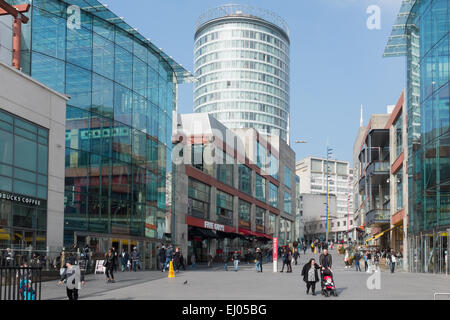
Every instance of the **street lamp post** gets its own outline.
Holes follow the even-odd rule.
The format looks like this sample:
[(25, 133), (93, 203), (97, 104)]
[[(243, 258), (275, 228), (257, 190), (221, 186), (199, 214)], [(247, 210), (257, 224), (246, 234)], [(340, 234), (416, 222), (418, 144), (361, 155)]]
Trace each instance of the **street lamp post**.
[(329, 223), (329, 177), (329, 159), (332, 154), (332, 148), (329, 148), (327, 145), (327, 149), (326, 168), (326, 180), (327, 178), (326, 185), (326, 243), (328, 243)]

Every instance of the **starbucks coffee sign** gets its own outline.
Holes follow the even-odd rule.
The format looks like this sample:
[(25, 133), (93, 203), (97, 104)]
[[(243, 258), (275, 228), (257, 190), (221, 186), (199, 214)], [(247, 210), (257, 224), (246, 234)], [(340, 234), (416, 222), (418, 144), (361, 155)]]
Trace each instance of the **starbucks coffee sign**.
[(0, 191), (0, 199), (10, 200), (11, 201), (25, 204), (30, 205), (40, 206), (42, 201), (35, 199), (19, 195), (12, 194), (3, 192)]

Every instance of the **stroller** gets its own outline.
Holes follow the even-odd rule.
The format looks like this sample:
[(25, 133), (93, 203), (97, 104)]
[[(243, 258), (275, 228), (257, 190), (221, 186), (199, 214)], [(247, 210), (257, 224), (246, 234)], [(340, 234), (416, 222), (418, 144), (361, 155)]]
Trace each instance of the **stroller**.
[(321, 279), (322, 293), (325, 297), (329, 297), (331, 295), (337, 297), (338, 295), (336, 291), (332, 272), (329, 268), (325, 270), (321, 270)]

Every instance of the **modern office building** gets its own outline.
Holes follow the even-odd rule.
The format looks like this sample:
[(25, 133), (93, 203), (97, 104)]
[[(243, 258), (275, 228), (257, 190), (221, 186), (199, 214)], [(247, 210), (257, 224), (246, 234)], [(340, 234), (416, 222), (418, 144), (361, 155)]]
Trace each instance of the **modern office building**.
[(294, 227), (296, 190), (294, 173), (295, 157), (294, 151), (279, 137), (261, 135), (254, 128), (230, 130), (208, 113), (179, 114), (173, 131), (175, 176), (174, 181), (176, 188), (175, 198), (176, 234), (175, 242), (190, 257), (194, 252), (198, 261), (206, 261), (209, 254), (215, 257), (238, 249), (242, 253), (257, 247), (271, 249), (273, 237), (279, 237), (279, 245), (291, 244), (296, 238)]
[[(300, 200), (301, 214), (303, 218), (304, 228), (304, 239), (307, 244), (317, 240), (322, 241), (326, 240), (327, 225), (326, 212), (327, 195), (318, 193), (305, 193), (300, 195)], [(336, 241), (338, 240), (336, 232), (333, 232), (333, 226), (337, 223), (335, 218), (337, 208), (336, 206), (337, 202), (336, 195), (328, 195), (328, 203), (329, 217), (328, 221), (329, 225), (328, 232), (328, 239), (331, 241)]]
[(109, 247), (113, 246), (120, 250), (138, 246), (145, 267), (152, 266), (152, 256), (156, 245), (166, 233), (165, 220), (169, 211), (166, 205), (166, 174), (171, 171), (172, 127), (172, 112), (176, 109), (177, 95), (177, 85), (189, 77), (189, 73), (142, 35), (96, 0), (82, 1), (39, 0), (31, 2), (31, 8), (27, 15), (31, 20), (22, 27), (22, 70), (37, 80), (60, 92), (71, 96), (66, 109), (64, 208), (64, 244), (69, 245), (76, 241), (79, 245), (89, 244), (94, 251), (102, 253)]
[(194, 73), (197, 80), (194, 84), (194, 111), (211, 113), (217, 119), (230, 128), (253, 128), (264, 134), (280, 136), (289, 143), (290, 88), (289, 29), (285, 22), (273, 12), (244, 5), (227, 5), (208, 10), (200, 16), (196, 24), (194, 50)]
[(408, 244), (409, 270), (416, 272), (443, 273), (450, 272), (448, 258), (450, 222), (450, 104), (449, 43), (450, 39), (449, 28), (449, 19), (450, 1), (446, 0), (403, 0), (398, 17), (386, 47), (384, 56), (406, 56), (407, 67), (406, 96), (408, 120), (407, 124), (408, 140), (408, 204), (409, 210), (408, 233)]
[(12, 67), (10, 59), (8, 65), (0, 62), (0, 249), (12, 248), (18, 263), (23, 255), (28, 256), (32, 251), (43, 256), (63, 245), (64, 211), (64, 143), (66, 102), (68, 97), (51, 89)]
[[(327, 177), (326, 159), (315, 157), (309, 157), (296, 162), (296, 173), (300, 178), (300, 194), (327, 194), (327, 179), (328, 181), (328, 194), (336, 196), (336, 211), (331, 218), (334, 220), (330, 222), (331, 231), (335, 233), (338, 240), (347, 239), (355, 239), (356, 235), (355, 230), (356, 225), (353, 224), (353, 195), (352, 191), (353, 179), (353, 170), (350, 166), (350, 162), (335, 160), (328, 160), (328, 180)], [(321, 214), (326, 215), (326, 207), (324, 206)]]

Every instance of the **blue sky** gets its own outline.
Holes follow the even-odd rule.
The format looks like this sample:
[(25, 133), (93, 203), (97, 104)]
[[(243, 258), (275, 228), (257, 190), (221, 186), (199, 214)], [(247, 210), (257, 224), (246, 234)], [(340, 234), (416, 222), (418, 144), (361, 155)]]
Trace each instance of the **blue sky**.
[[(400, 6), (402, 0), (252, 0), (240, 1), (236, 0), (232, 3), (246, 4), (271, 10), (283, 18), (289, 26), (291, 41), (291, 142), (298, 140), (307, 140), (307, 144), (292, 144), (298, 160), (308, 156), (326, 156), (326, 141), (334, 150), (334, 158), (352, 162), (352, 149), (359, 125), (361, 103), (364, 108), (363, 116), (366, 125), (370, 115), (374, 113), (385, 113), (387, 105), (395, 104), (405, 85), (405, 58), (382, 58), (382, 54)], [(195, 20), (207, 9), (229, 3), (228, 1), (208, 0), (135, 0), (131, 1), (115, 0), (101, 0), (116, 14), (122, 17), (129, 24), (189, 70), (193, 72), (193, 41)], [(179, 113), (193, 113), (193, 87), (191, 83), (179, 86)], [(369, 30), (365, 24), (370, 15), (365, 12), (370, 5), (378, 5), (381, 10), (381, 30)]]

